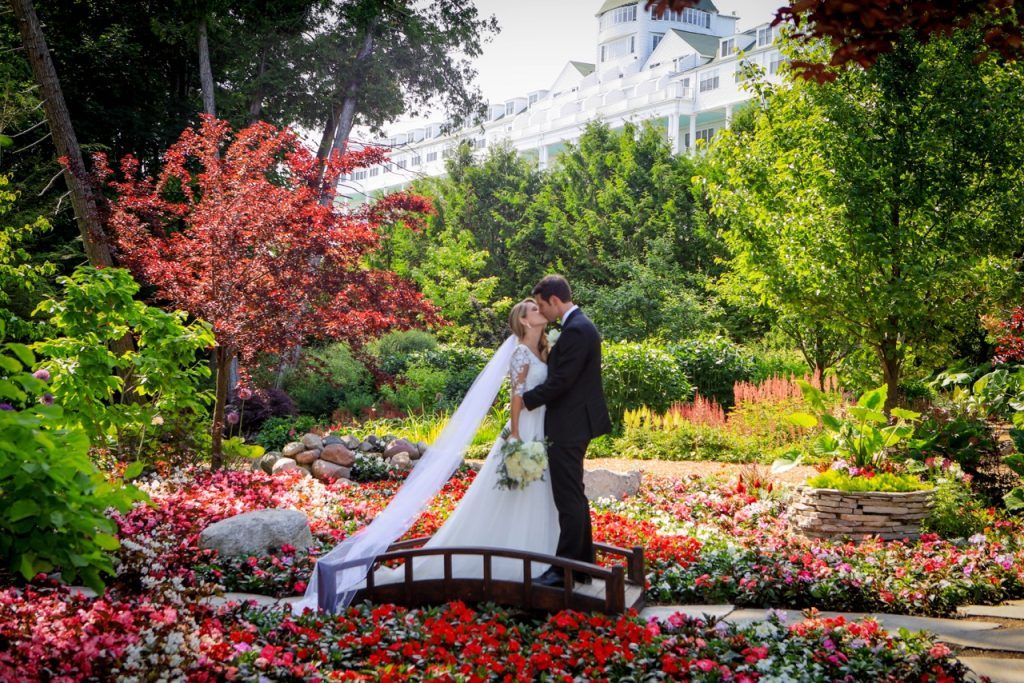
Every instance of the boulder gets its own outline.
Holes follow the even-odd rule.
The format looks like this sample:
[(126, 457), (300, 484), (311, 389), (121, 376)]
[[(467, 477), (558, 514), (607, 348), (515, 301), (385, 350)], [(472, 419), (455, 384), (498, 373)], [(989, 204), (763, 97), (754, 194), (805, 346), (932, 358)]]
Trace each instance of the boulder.
[(328, 444), (320, 454), (320, 459), (344, 467), (350, 467), (354, 464), (356, 457), (353, 452), (341, 444)]
[(320, 451), (313, 449), (304, 451), (294, 456), (295, 461), (300, 465), (310, 465), (318, 459), (320, 454)]
[(360, 452), (367, 453), (376, 451), (376, 446), (368, 441), (364, 441), (359, 444), (357, 448)]
[(342, 436), (341, 441), (342, 445), (346, 446), (350, 450), (354, 450), (358, 449), (361, 443), (359, 439), (351, 435), (347, 435), (343, 437)]
[(350, 479), (350, 468), (341, 466), (321, 459), (313, 463), (312, 468), (312, 475), (317, 479), (325, 482), (329, 482), (338, 479)]
[(318, 450), (323, 448), (323, 441), (321, 436), (311, 433), (306, 433), (301, 439), (302, 444), (309, 450)]
[(410, 471), (413, 467), (412, 461), (410, 457), (407, 453), (402, 452), (394, 455), (390, 460), (391, 467), (403, 471)]
[(641, 471), (632, 471), (622, 474), (603, 469), (584, 471), (584, 483), (586, 496), (590, 500), (609, 497), (620, 501), (626, 496), (635, 495), (639, 489), (641, 481)]
[(325, 448), (330, 445), (338, 444), (342, 444), (344, 443), (342, 439), (336, 435), (332, 434), (323, 438), (323, 443)]
[(255, 461), (255, 467), (270, 475), (273, 471), (273, 464), (285, 456), (280, 451), (269, 451)]
[(302, 442), (290, 442), (284, 446), (281, 452), (284, 457), (292, 458), (299, 453), (308, 450)]
[(415, 458), (419, 458), (419, 453), (417, 448), (410, 441), (404, 439), (396, 439), (388, 445), (384, 452), (385, 458), (392, 458), (396, 455), (403, 453), (409, 456), (410, 460)]
[(283, 457), (274, 462), (271, 468), (271, 473), (274, 474), (281, 472), (293, 471), (301, 469), (293, 458)]
[(419, 454), (416, 459), (424, 455), (429, 447), (427, 443), (421, 441), (416, 443), (416, 447)]
[(364, 441), (376, 447), (379, 443), (379, 438), (374, 434), (370, 434)]
[(200, 548), (216, 549), (221, 556), (260, 556), (266, 554), (268, 549), (280, 547), (285, 544), (289, 544), (299, 549), (304, 549), (310, 546), (312, 538), (306, 514), (297, 510), (279, 509), (266, 509), (241, 514), (223, 520), (209, 526), (200, 533)]

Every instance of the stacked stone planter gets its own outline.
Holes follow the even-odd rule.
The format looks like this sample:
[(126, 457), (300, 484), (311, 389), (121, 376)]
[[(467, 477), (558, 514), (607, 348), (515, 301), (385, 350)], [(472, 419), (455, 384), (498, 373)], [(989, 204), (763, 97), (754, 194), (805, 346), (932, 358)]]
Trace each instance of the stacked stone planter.
[(879, 536), (884, 540), (915, 539), (920, 536), (921, 521), (927, 517), (932, 504), (933, 490), (906, 492), (850, 492), (801, 486), (797, 489), (797, 497), (790, 510), (789, 521), (791, 528), (807, 537), (818, 538)]

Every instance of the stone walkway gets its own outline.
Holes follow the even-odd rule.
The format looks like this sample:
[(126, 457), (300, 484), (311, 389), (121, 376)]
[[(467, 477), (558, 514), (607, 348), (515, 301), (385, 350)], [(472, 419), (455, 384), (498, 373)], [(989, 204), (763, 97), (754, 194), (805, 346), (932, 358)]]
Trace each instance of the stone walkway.
[[(1008, 602), (998, 606), (975, 606), (961, 607), (958, 611), (962, 618), (954, 619), (932, 618), (887, 614), (820, 612), (821, 616), (828, 617), (843, 616), (852, 620), (873, 617), (889, 632), (904, 628), (913, 631), (927, 631), (937, 639), (965, 653), (959, 658), (979, 676), (987, 676), (995, 683), (1024, 683), (1024, 600)], [(739, 608), (727, 604), (715, 605), (654, 606), (643, 609), (641, 617), (663, 619), (674, 613), (682, 612), (693, 617), (712, 616), (730, 623), (747, 624), (765, 620), (769, 610)], [(803, 618), (799, 611), (784, 612), (791, 622)], [(998, 621), (984, 621), (985, 617)]]

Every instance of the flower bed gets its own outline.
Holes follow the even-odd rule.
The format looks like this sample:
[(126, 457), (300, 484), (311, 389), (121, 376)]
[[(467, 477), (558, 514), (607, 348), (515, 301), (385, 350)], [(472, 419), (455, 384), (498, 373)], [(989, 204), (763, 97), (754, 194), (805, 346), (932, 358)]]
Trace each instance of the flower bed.
[[(397, 491), (399, 480), (356, 485), (250, 472), (205, 473), (182, 472), (142, 484), (156, 503), (117, 517), (123, 546), (118, 555), (117, 574), (102, 599), (79, 598), (45, 580), (21, 589), (0, 581), (0, 681), (8, 670), (64, 672), (67, 681), (83, 678), (142, 677), (145, 671), (181, 669), (197, 680), (232, 678), (301, 678), (313, 671), (368, 678), (424, 678), (427, 662), (447, 666), (441, 646), (482, 668), (507, 653), (484, 642), (498, 628), (517, 628), (527, 661), (509, 674), (532, 677), (587, 676), (588, 667), (606, 666), (609, 672), (687, 671), (704, 681), (724, 676), (723, 665), (735, 680), (781, 677), (790, 665), (801, 672), (822, 665), (829, 676), (846, 662), (860, 662), (861, 641), (841, 635), (857, 627), (821, 622), (812, 628), (815, 645), (801, 644), (800, 652), (811, 659), (794, 663), (795, 652), (778, 650), (768, 631), (742, 630), (745, 647), (770, 649), (754, 668), (740, 669), (742, 651), (727, 635), (715, 646), (693, 646), (699, 637), (709, 644), (713, 634), (689, 623), (667, 628), (641, 643), (633, 640), (635, 619), (606, 620), (608, 656), (598, 661), (604, 644), (574, 654), (561, 650), (581, 635), (550, 622), (520, 624), (502, 610), (401, 612), (381, 613), (361, 608), (341, 619), (306, 617), (294, 620), (272, 610), (214, 608), (201, 599), (220, 590), (241, 590), (283, 596), (302, 593), (316, 555), (370, 521)], [(1024, 595), (1024, 552), (1018, 523), (1002, 520), (969, 540), (947, 541), (928, 533), (915, 542), (886, 542), (875, 538), (859, 544), (808, 539), (790, 532), (786, 498), (768, 487), (650, 479), (635, 498), (594, 505), (594, 539), (621, 545), (644, 544), (648, 559), (648, 601), (674, 604), (728, 602), (739, 605), (947, 615), (964, 602), (991, 603)], [(264, 556), (226, 561), (198, 548), (198, 534), (206, 525), (232, 515), (265, 507), (293, 507), (308, 513), (316, 542), (308, 552), (285, 548)], [(911, 639), (902, 655), (886, 652), (894, 680), (933, 680), (941, 673), (960, 680), (944, 655), (929, 654), (927, 640)], [(468, 470), (453, 478), (408, 535), (432, 534), (459, 501), (475, 475)], [(430, 633), (444, 633), (438, 614), (446, 614), (444, 623), (463, 629), (467, 642), (432, 642)], [(473, 681), (476, 668), (469, 671), (438, 669), (440, 677)], [(631, 659), (618, 645), (637, 642)], [(863, 680), (888, 680), (871, 668)], [(813, 657), (827, 640), (836, 650)], [(790, 627), (780, 643), (802, 637)], [(337, 642), (363, 641), (363, 651)]]
[(760, 624), (743, 627), (674, 616), (663, 622), (645, 622), (634, 614), (619, 617), (563, 612), (542, 620), (525, 619), (498, 608), (471, 609), (460, 603), (412, 611), (388, 605), (354, 607), (337, 616), (309, 612), (294, 618), (285, 608), (267, 609), (231, 605), (215, 608), (198, 603), (183, 603), (168, 593), (134, 601), (87, 600), (54, 587), (37, 590), (0, 590), (0, 639), (9, 644), (0, 653), (0, 680), (71, 680), (96, 679), (147, 680), (157, 671), (167, 680), (186, 677), (194, 681), (245, 680), (481, 681), (496, 680), (689, 680), (752, 682), (762, 680), (964, 681), (966, 672), (948, 648), (921, 635), (887, 635), (875, 622), (817, 618), (785, 624), (779, 614)]

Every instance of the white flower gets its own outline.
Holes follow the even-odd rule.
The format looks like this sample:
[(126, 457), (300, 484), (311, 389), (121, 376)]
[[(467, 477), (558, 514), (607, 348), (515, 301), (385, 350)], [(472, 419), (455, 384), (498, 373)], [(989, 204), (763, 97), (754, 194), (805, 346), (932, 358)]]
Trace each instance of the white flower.
[(556, 344), (558, 339), (560, 335), (560, 330), (553, 328), (547, 332), (547, 339), (550, 347), (552, 347)]

